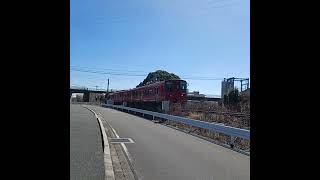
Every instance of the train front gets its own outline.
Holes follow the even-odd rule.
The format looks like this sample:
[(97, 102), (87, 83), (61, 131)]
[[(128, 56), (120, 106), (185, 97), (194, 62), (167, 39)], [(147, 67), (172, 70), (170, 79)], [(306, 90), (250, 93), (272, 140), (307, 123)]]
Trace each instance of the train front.
[(184, 105), (187, 101), (187, 82), (183, 80), (169, 80), (165, 81), (165, 97), (166, 101), (170, 101), (170, 103), (178, 103), (182, 105)]

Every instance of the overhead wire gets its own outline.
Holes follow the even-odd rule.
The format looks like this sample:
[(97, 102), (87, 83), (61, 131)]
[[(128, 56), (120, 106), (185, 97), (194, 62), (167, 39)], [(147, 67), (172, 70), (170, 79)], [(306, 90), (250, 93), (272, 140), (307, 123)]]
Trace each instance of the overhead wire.
[[(127, 73), (123, 72), (108, 72), (104, 71), (90, 70), (91, 69), (99, 69), (99, 68), (92, 68), (82, 69), (85, 67), (81, 68), (72, 68), (71, 66), (70, 70), (73, 71), (82, 72), (98, 74), (109, 75), (129, 76), (140, 76), (144, 77), (148, 75), (149, 74), (133, 74), (129, 72), (144, 72), (142, 71), (127, 71)], [(223, 78), (217, 77), (195, 77), (181, 76), (182, 79), (197, 80), (223, 80)], [(123, 70), (117, 70), (120, 71), (125, 71)], [(108, 69), (111, 70), (113, 69)]]

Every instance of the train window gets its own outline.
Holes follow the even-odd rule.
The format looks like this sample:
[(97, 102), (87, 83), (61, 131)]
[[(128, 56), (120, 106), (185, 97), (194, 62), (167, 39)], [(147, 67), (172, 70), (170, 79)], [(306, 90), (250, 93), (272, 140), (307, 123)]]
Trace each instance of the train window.
[(165, 87), (166, 91), (168, 92), (172, 92), (173, 88), (173, 83), (171, 82), (166, 82)]
[(185, 92), (187, 88), (187, 83), (185, 82), (181, 82), (180, 85), (180, 90), (184, 91)]

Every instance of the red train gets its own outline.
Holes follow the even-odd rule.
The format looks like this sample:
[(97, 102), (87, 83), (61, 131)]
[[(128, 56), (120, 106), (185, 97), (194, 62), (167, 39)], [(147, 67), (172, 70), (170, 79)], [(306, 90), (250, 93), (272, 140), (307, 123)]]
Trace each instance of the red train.
[(187, 101), (187, 82), (184, 80), (167, 80), (163, 81), (144, 86), (128, 90), (119, 91), (114, 93), (110, 96), (110, 100), (113, 100), (114, 104), (122, 104), (126, 105), (130, 107), (140, 108), (148, 110), (156, 111), (160, 112), (162, 109), (162, 102), (169, 102), (171, 106), (171, 104), (175, 103), (179, 103), (183, 106)]

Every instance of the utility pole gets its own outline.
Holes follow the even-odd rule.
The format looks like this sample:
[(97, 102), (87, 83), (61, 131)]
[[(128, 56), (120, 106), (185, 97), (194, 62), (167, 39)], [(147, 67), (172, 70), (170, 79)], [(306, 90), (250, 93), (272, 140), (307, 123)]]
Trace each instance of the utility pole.
[(96, 87), (96, 91), (97, 91), (97, 87), (99, 86), (94, 86)]
[(109, 77), (107, 80), (107, 92), (106, 97), (108, 100), (109, 96)]
[(109, 79), (108, 77), (107, 89), (107, 94), (109, 90)]

